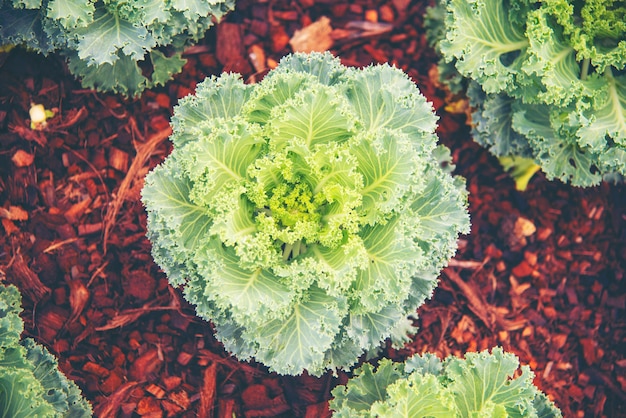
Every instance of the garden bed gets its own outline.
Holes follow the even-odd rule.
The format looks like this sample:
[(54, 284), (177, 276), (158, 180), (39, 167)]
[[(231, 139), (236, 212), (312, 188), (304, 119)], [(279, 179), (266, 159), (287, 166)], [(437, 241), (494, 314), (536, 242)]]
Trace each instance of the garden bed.
[[(153, 262), (146, 234), (146, 214), (139, 197), (145, 174), (169, 154), (169, 122), (173, 106), (206, 77), (226, 71), (240, 72), (248, 83), (260, 80), (289, 51), (294, 33), (325, 16), (329, 18), (331, 51), (350, 67), (389, 62), (405, 70), (433, 104), (440, 118), (440, 140), (451, 149), (457, 172), (467, 179), (473, 231), (460, 239), (458, 253), (443, 272), (432, 300), (418, 309), (420, 332), (401, 351), (387, 347), (378, 355), (401, 361), (415, 353), (431, 351), (443, 356), (499, 346), (518, 355), (536, 374), (535, 382), (568, 417), (626, 417), (626, 298), (624, 273), (626, 254), (626, 195), (624, 186), (606, 184), (588, 189), (574, 188), (536, 174), (526, 191), (520, 193), (494, 157), (471, 141), (462, 97), (448, 97), (435, 80), (436, 54), (425, 43), (423, 23), (426, 2), (392, 1), (244, 1), (199, 44), (187, 50), (184, 71), (165, 86), (144, 92), (137, 100), (82, 89), (57, 56), (46, 58), (15, 48), (0, 69), (0, 280), (17, 285), (23, 294), (25, 332), (57, 354), (62, 371), (79, 385), (99, 417), (232, 417), (327, 417), (331, 388), (346, 381), (349, 374), (341, 371), (338, 376), (278, 376), (257, 363), (240, 362), (227, 354), (213, 336), (210, 324), (200, 319)], [(56, 112), (44, 130), (31, 130), (28, 111), (34, 102)]]

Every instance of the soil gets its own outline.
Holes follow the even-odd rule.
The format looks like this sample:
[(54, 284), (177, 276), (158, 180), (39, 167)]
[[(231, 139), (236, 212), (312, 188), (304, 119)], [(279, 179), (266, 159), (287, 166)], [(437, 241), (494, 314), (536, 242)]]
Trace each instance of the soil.
[[(334, 0), (264, 1), (238, 0), (238, 8), (186, 53), (187, 65), (174, 80), (133, 100), (83, 89), (68, 72), (62, 58), (39, 56), (16, 48), (0, 68), (0, 280), (18, 285), (23, 294), (25, 333), (49, 348), (59, 359), (60, 368), (80, 386), (100, 417), (327, 417), (331, 389), (347, 380), (349, 373), (319, 377), (275, 375), (259, 364), (236, 361), (214, 338), (210, 323), (200, 320), (152, 260), (145, 232), (146, 215), (139, 198), (145, 174), (169, 154), (169, 118), (178, 99), (193, 92), (197, 82), (223, 71), (239, 71), (247, 82), (257, 81), (293, 48), (288, 42), (300, 30), (326, 15), (332, 30), (327, 46), (346, 65), (358, 66), (388, 62), (405, 70), (434, 105), (440, 118), (439, 137), (452, 150), (457, 172), (468, 180), (472, 233), (459, 239), (459, 252), (442, 273), (435, 295), (418, 310), (420, 331), (401, 351), (386, 346), (379, 355), (401, 361), (415, 352), (431, 351), (443, 356), (501, 346), (517, 355), (536, 372), (535, 383), (556, 403), (566, 417), (626, 417), (626, 277), (626, 196), (624, 185), (605, 184), (582, 190), (536, 175), (525, 192), (519, 192), (493, 156), (472, 142), (464, 113), (451, 113), (465, 101), (448, 97), (433, 78), (437, 58), (424, 39), (423, 18), (426, 2), (404, 0), (347, 2)], [(43, 130), (30, 129), (30, 103), (39, 103), (56, 113)]]

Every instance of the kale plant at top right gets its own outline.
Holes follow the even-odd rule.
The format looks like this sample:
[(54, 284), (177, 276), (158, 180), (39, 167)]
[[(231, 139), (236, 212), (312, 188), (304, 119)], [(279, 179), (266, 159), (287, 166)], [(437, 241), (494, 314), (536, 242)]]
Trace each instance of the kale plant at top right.
[[(509, 165), (529, 159), (537, 164), (549, 179), (558, 179), (576, 186), (586, 187), (596, 185), (603, 180), (623, 181), (626, 171), (626, 5), (625, 1), (603, 0), (576, 1), (572, 0), (442, 0), (438, 7), (429, 11), (429, 33), (437, 50), (443, 55), (448, 70), (439, 72), (446, 75), (452, 86), (458, 86), (458, 76), (450, 75), (450, 65), (470, 82), (464, 83), (472, 108), (472, 132), (475, 140)], [(520, 166), (513, 169), (519, 173), (525, 169)]]

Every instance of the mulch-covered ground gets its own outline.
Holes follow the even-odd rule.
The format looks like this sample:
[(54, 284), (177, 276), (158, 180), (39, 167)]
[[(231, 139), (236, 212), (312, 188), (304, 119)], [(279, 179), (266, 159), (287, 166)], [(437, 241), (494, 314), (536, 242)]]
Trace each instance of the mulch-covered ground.
[[(471, 141), (464, 115), (447, 111), (463, 102), (451, 103), (432, 80), (436, 57), (424, 41), (422, 24), (426, 1), (239, 0), (238, 9), (185, 55), (189, 62), (173, 82), (133, 99), (83, 90), (56, 56), (45, 58), (15, 49), (0, 70), (0, 280), (17, 285), (22, 290), (26, 331), (58, 356), (61, 369), (81, 387), (99, 417), (196, 417), (327, 417), (330, 390), (349, 376), (297, 377), (272, 375), (260, 364), (239, 362), (228, 355), (213, 337), (211, 326), (198, 318), (153, 262), (145, 232), (146, 215), (139, 199), (143, 176), (169, 153), (169, 119), (177, 99), (193, 92), (197, 83), (224, 70), (240, 72), (249, 83), (258, 80), (293, 48), (289, 43), (296, 32), (325, 16), (328, 46), (347, 66), (389, 62), (407, 71), (438, 110), (441, 140), (452, 149), (457, 172), (467, 179), (473, 228), (471, 234), (460, 238), (458, 254), (443, 273), (433, 299), (419, 309), (420, 332), (403, 350), (384, 349), (380, 354), (400, 361), (416, 352), (433, 351), (442, 356), (500, 346), (515, 353), (536, 372), (535, 382), (561, 409), (565, 417), (626, 417), (626, 277), (626, 187), (606, 184), (590, 189), (573, 188), (537, 175), (524, 193), (517, 190), (492, 156)], [(56, 111), (45, 130), (31, 130), (28, 112), (32, 102)]]

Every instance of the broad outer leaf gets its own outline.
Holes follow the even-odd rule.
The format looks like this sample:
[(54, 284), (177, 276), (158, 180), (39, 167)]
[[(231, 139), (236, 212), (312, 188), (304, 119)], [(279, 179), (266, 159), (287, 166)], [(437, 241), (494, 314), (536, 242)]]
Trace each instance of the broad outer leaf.
[(145, 27), (138, 27), (129, 22), (120, 19), (116, 14), (105, 12), (95, 13), (94, 20), (88, 26), (79, 29), (78, 56), (90, 65), (99, 65), (104, 63), (113, 64), (117, 61), (120, 52), (136, 61), (142, 59), (146, 52), (153, 48), (157, 44)]
[[(524, 27), (510, 20), (504, 0), (449, 0), (448, 5), (448, 15), (445, 20), (448, 30), (446, 38), (440, 42), (440, 49), (448, 59), (456, 58), (456, 66), (460, 73), (479, 82), (487, 93), (497, 93), (515, 88), (515, 80), (522, 67), (529, 43), (524, 33)], [(507, 60), (507, 55), (517, 54), (510, 64)], [(518, 13), (525, 13), (522, 9)]]
[(16, 286), (0, 286), (0, 416), (15, 418), (40, 417), (67, 417), (86, 418), (91, 417), (91, 406), (82, 396), (79, 388), (59, 371), (57, 360), (48, 350), (31, 339), (19, 339), (24, 327), (19, 315), (21, 311), (21, 296)]

